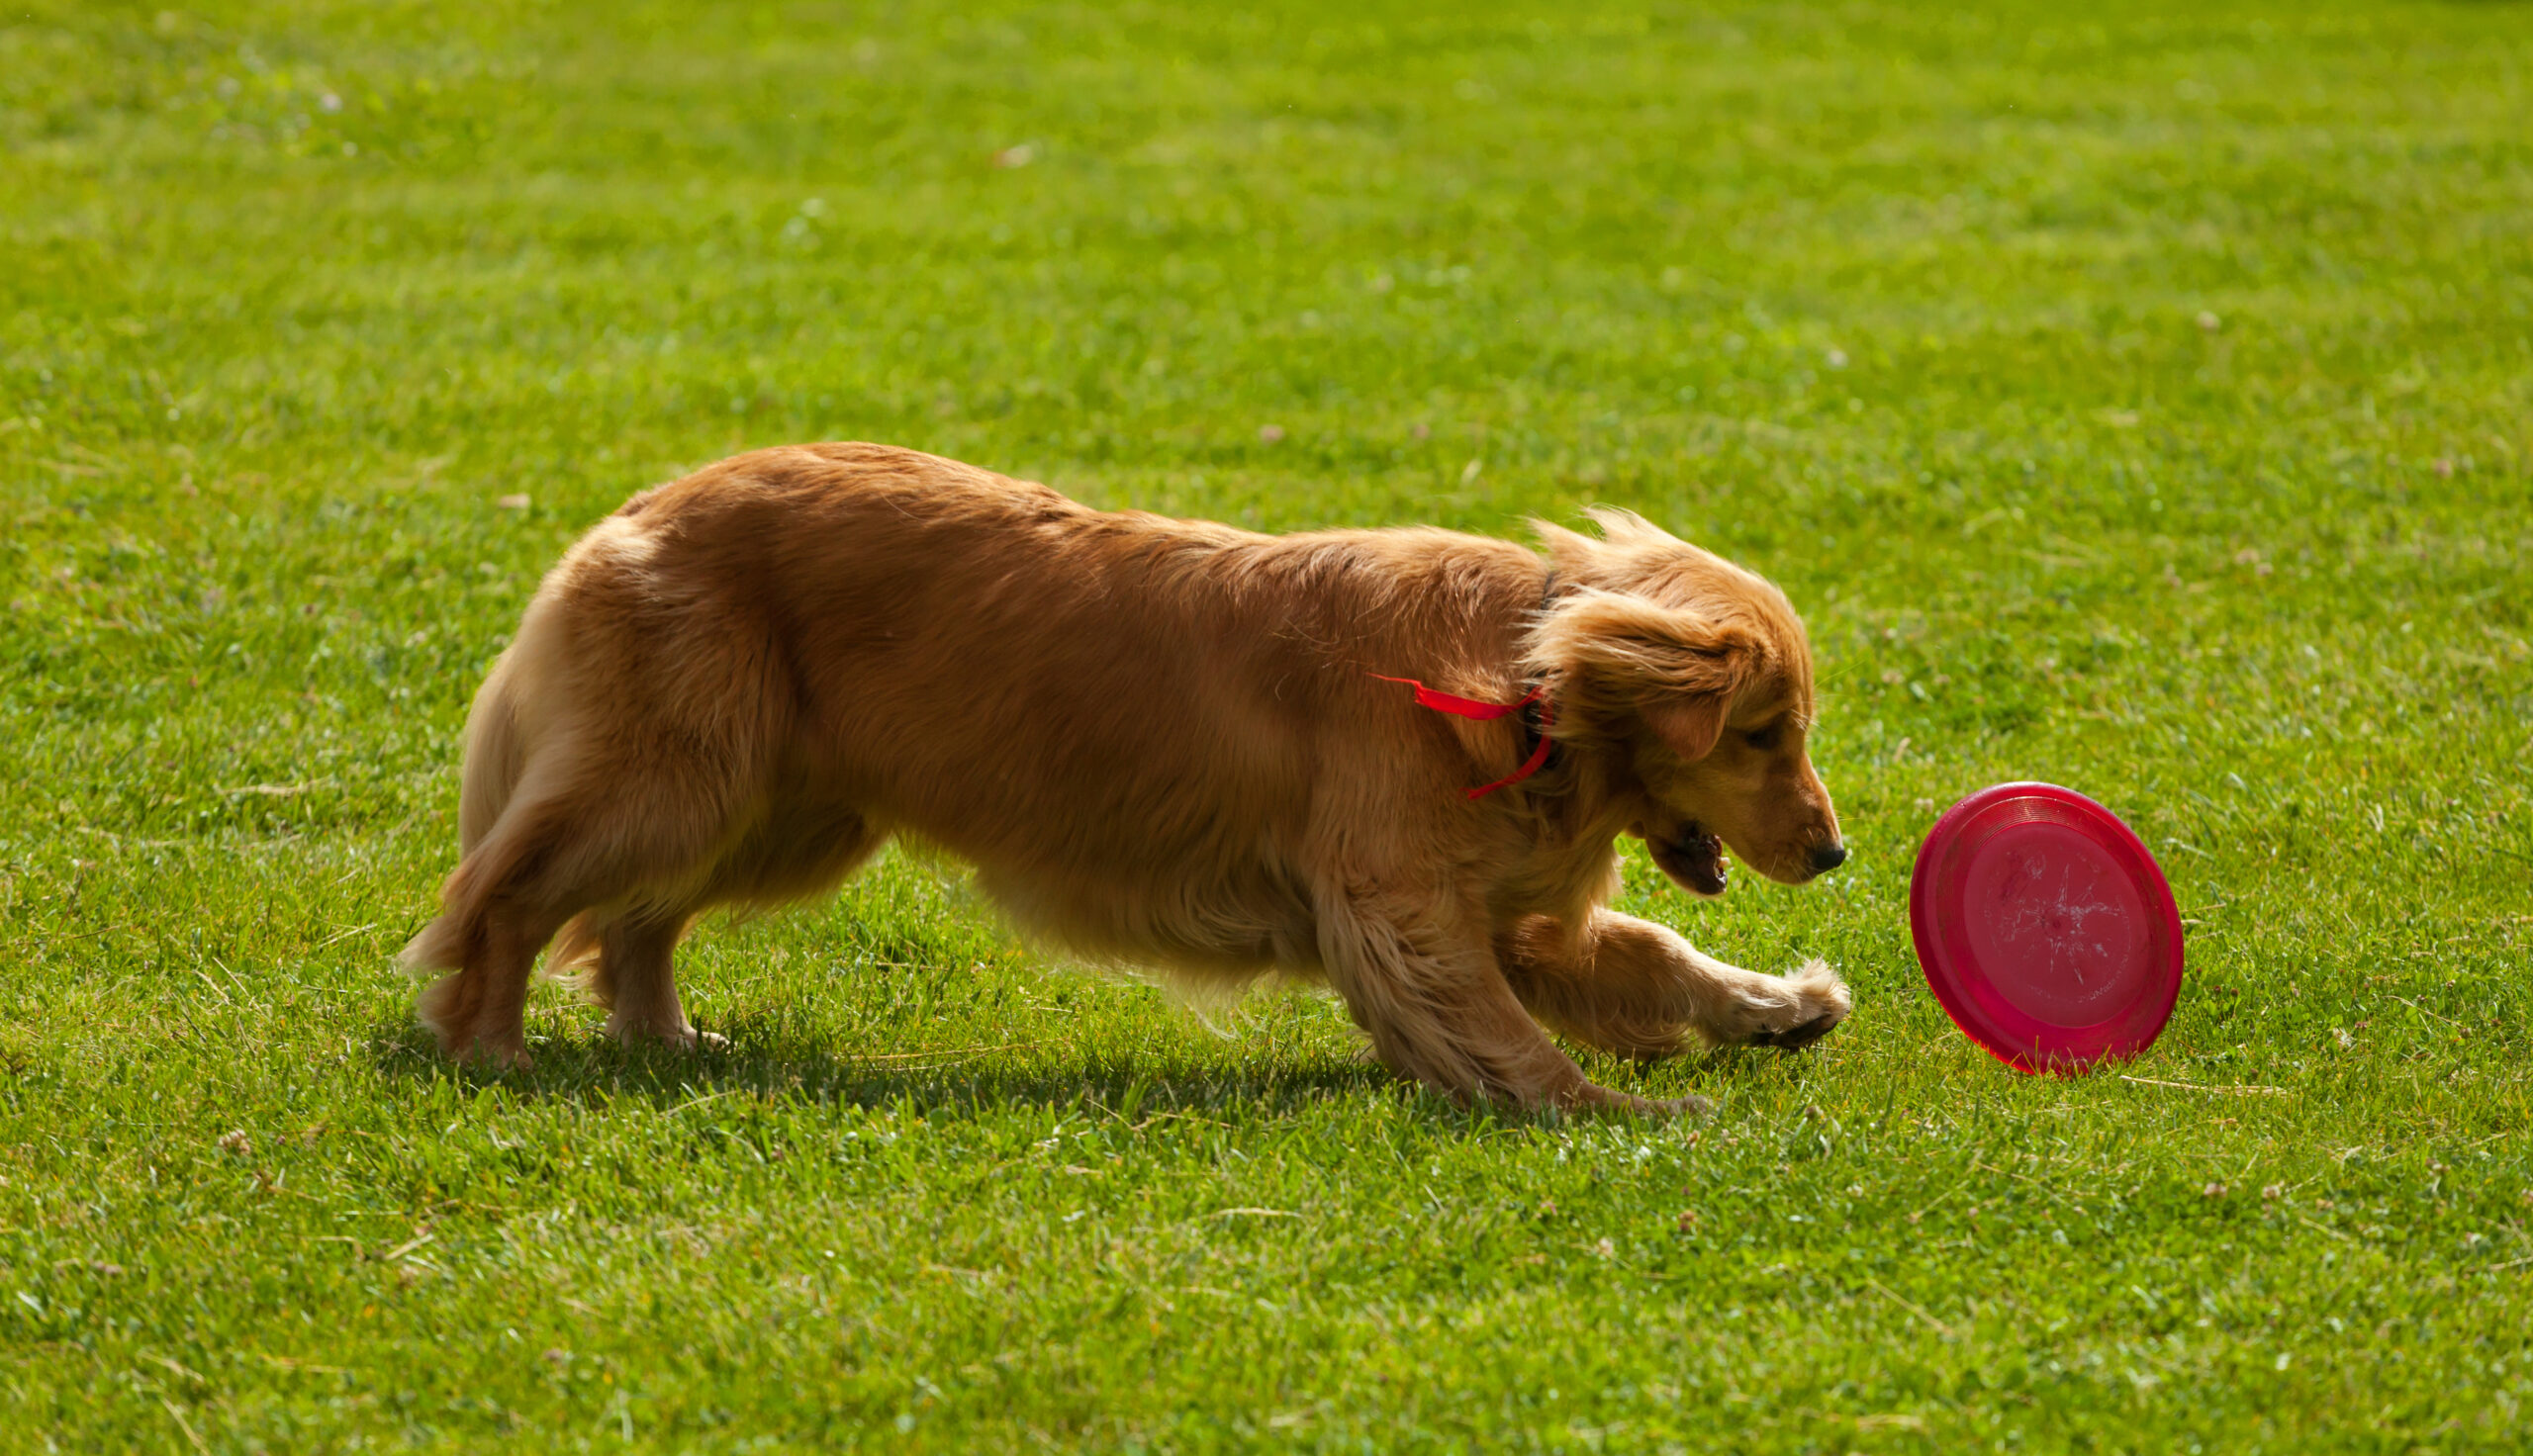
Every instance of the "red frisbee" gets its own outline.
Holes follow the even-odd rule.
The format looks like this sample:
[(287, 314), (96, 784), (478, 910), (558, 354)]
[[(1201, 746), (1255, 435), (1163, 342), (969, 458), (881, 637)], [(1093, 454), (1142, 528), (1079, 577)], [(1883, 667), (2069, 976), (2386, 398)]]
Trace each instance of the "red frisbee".
[(2166, 879), (2141, 841), (2111, 811), (2083, 794), (2044, 782), (1997, 784), (1964, 798), (1940, 817), (1918, 853), (1911, 889), (1911, 922), (1918, 956), (1932, 992), (1968, 1037), (2009, 1065), (2025, 1072), (2078, 1070), (2104, 1058), (2127, 1059), (2148, 1047), (2163, 1029), (2177, 1000), (2183, 966), (2183, 928)]

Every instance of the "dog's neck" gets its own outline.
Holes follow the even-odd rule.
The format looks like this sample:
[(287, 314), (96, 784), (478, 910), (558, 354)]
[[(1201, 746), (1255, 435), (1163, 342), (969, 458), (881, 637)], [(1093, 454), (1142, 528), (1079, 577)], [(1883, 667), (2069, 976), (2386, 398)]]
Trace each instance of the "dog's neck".
[[(1523, 736), (1521, 748), (1525, 760), (1537, 750), (1553, 716), (1554, 704), (1543, 695), (1524, 704), (1519, 718)], [(1553, 608), (1559, 574), (1552, 566), (1546, 574), (1537, 610), (1543, 619)], [(1553, 772), (1558, 766), (1563, 753), (1562, 745), (1551, 745), (1548, 750), (1541, 772)], [(1525, 692), (1535, 692), (1544, 685), (1535, 678), (1524, 682)]]
[[(1542, 818), (1548, 843), (1560, 843), (1572, 849), (1582, 849), (1587, 841), (1598, 843), (1598, 857), (1606, 854), (1633, 814), (1632, 798), (1639, 793), (1629, 767), (1612, 760), (1608, 745), (1577, 744), (1557, 740), (1541, 772), (1554, 781), (1549, 792), (1533, 792), (1528, 801)], [(1545, 574), (1531, 620), (1544, 620), (1578, 583), (1575, 576), (1551, 565)], [(1548, 693), (1539, 702), (1525, 707), (1519, 718), (1524, 756), (1537, 748), (1543, 728), (1541, 706), (1556, 707)], [(1543, 685), (1539, 677), (1525, 676), (1525, 690)]]

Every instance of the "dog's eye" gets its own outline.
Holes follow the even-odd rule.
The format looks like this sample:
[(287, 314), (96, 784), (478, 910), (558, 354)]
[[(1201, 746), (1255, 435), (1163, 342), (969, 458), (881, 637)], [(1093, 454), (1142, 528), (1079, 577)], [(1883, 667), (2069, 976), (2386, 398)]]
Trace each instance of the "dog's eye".
[(1750, 748), (1761, 752), (1772, 752), (1780, 745), (1783, 735), (1783, 725), (1779, 723), (1746, 732), (1743, 736)]

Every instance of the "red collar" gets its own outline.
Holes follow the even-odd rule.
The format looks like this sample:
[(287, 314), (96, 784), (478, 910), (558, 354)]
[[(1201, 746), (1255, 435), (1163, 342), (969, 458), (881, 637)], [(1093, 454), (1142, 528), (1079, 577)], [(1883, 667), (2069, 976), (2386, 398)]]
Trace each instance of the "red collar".
[(1536, 685), (1520, 699), (1510, 704), (1489, 703), (1443, 692), (1412, 679), (1369, 674), (1380, 681), (1403, 683), (1415, 687), (1415, 703), (1433, 710), (1479, 721), (1490, 721), (1514, 714), (1537, 703), (1539, 709), (1538, 742), (1524, 763), (1509, 775), (1480, 787), (1463, 790), (1471, 801), (1535, 775), (1545, 768), (1555, 745), (1548, 731), (1555, 721), (1553, 703), (1545, 696), (1545, 685)]

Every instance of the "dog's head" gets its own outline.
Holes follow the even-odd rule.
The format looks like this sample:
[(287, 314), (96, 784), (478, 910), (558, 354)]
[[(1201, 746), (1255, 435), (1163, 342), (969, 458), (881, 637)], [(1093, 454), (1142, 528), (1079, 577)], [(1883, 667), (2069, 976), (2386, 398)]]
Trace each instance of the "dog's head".
[(1679, 540), (1627, 511), (1591, 511), (1605, 534), (1598, 540), (1541, 522), (1561, 589), (1529, 637), (1526, 666), (1548, 685), (1557, 709), (1557, 738), (1611, 758), (1624, 790), (1639, 800), (1630, 830), (1646, 840), (1656, 863), (1673, 881), (1700, 895), (1720, 895), (1727, 884), (1726, 845), (1761, 874), (1786, 883), (1802, 882), (1839, 864), (1845, 856), (1831, 799), (1809, 762), (1806, 739), (1816, 713), (1811, 655), (1803, 625), (1780, 591), (1750, 572)]

